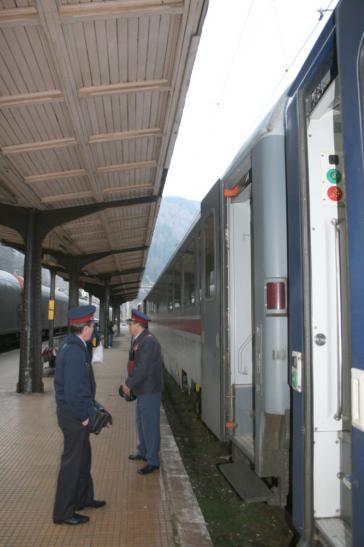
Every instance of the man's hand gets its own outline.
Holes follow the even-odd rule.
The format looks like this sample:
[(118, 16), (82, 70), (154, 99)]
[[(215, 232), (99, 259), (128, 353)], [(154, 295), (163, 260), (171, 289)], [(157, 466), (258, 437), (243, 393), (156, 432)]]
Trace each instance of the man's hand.
[(82, 424), (85, 428), (89, 423), (89, 419), (86, 419), (86, 420), (82, 422)]
[(122, 384), (122, 388), (124, 393), (128, 396), (130, 395), (130, 390), (126, 384)]

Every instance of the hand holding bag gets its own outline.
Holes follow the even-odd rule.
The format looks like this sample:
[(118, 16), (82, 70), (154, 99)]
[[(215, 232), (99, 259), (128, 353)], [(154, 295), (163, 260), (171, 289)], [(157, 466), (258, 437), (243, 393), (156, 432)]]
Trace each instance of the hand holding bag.
[(103, 428), (109, 425), (112, 425), (113, 422), (111, 414), (101, 405), (96, 401), (94, 401), (94, 415), (89, 421), (89, 425), (88, 425), (90, 433), (99, 434)]

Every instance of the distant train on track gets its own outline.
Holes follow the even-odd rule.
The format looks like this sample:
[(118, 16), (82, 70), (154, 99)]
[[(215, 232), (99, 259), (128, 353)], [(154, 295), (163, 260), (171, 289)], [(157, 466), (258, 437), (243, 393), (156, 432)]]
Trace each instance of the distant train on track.
[[(1, 304), (0, 329), (0, 348), (11, 345), (18, 341), (20, 336), (22, 302), (23, 278), (15, 274), (11, 274), (0, 269), (0, 300)], [(55, 315), (54, 328), (57, 333), (67, 328), (68, 297), (65, 293), (57, 290), (56, 295)], [(41, 306), (42, 312), (42, 331), (45, 336), (49, 328), (48, 313), (48, 303), (50, 292), (49, 287), (42, 285), (42, 302)]]
[(144, 307), (152, 319), (151, 328), (162, 344), (166, 367), (180, 385), (193, 396), (203, 421), (220, 440), (232, 442), (233, 461), (220, 469), (246, 501), (264, 500), (284, 506), (290, 494), (293, 522), (303, 545), (364, 546), (364, 170), (364, 3), (360, 0), (341, 0), (287, 94), (244, 145), (221, 180), (217, 182), (201, 203), (201, 215), (144, 301)]
[[(0, 300), (1, 304), (0, 327), (0, 349), (12, 346), (18, 342), (20, 338), (23, 283), (23, 278), (15, 273), (12, 274), (0, 269)], [(67, 318), (68, 304), (68, 295), (62, 291), (56, 289), (54, 329), (56, 335), (66, 332), (68, 324)], [(47, 336), (49, 328), (48, 311), (48, 303), (50, 295), (50, 288), (42, 284), (42, 301), (41, 305), (42, 323), (42, 335), (44, 339)], [(95, 304), (97, 309), (96, 318), (99, 314), (99, 304)], [(84, 302), (81, 298), (79, 304), (88, 304), (88, 300)]]

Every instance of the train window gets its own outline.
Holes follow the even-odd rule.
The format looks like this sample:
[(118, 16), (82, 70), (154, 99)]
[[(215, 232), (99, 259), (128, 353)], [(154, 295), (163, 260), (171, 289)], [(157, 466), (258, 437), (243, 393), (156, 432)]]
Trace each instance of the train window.
[(181, 274), (182, 276), (181, 267), (181, 257), (178, 257), (173, 266), (174, 286), (174, 308), (177, 309), (181, 308)]
[(184, 273), (184, 306), (194, 305), (196, 301), (196, 286), (195, 282), (196, 268), (195, 244), (195, 240), (193, 239), (185, 250), (183, 255)]
[(160, 293), (159, 287), (155, 294), (154, 309), (154, 313), (158, 313), (159, 311)]
[(361, 49), (359, 61), (359, 71), (358, 69), (359, 75), (359, 80), (360, 98), (359, 96), (360, 101), (361, 113), (362, 135), (362, 139), (363, 154), (364, 156), (364, 40), (361, 47)]
[(215, 265), (214, 230), (214, 217), (211, 213), (205, 220), (204, 226), (205, 230), (204, 246), (205, 256), (205, 298), (213, 298), (215, 294)]
[(202, 266), (201, 255), (202, 243), (201, 231), (199, 231), (196, 240), (195, 250), (196, 262), (196, 268), (197, 272), (196, 279), (196, 302), (198, 303), (202, 301)]
[(167, 293), (168, 311), (173, 311), (174, 303), (174, 280), (173, 271), (169, 271), (167, 274)]
[(160, 286), (159, 305), (159, 311), (163, 312), (167, 311), (168, 307), (167, 306), (167, 281), (166, 276), (163, 276)]

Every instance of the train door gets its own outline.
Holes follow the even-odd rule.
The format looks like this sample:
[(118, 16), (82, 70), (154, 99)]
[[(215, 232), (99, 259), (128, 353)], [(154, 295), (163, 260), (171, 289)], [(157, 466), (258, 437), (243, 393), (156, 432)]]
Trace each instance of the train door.
[(201, 352), (202, 368), (202, 419), (218, 438), (223, 438), (222, 417), (222, 396), (221, 343), (221, 300), (222, 296), (221, 283), (221, 245), (220, 241), (221, 235), (221, 183), (217, 182), (201, 203), (201, 296), (202, 348)]
[[(364, 147), (363, 139), (364, 131), (364, 3), (360, 0), (345, 0), (340, 3), (337, 12), (338, 68), (341, 92), (341, 104), (343, 135), (343, 147), (345, 163), (348, 246), (350, 341), (349, 349), (351, 372), (352, 425), (351, 438), (352, 463), (351, 475), (346, 475), (346, 469), (343, 470), (342, 483), (347, 482), (352, 494), (352, 546), (357, 547), (364, 545), (364, 389), (364, 345), (363, 341), (364, 325), (363, 283), (364, 261)], [(343, 406), (343, 417), (346, 422), (350, 419), (350, 412)], [(345, 384), (343, 384), (345, 398)]]
[(310, 252), (311, 300), (311, 337), (314, 447), (313, 452), (313, 505), (316, 524), (324, 535), (332, 535), (332, 530), (340, 525), (345, 538), (351, 525), (351, 456), (350, 385), (348, 303), (347, 262), (346, 199), (345, 160), (342, 143), (341, 102), (339, 81), (336, 77), (329, 85), (307, 118), (307, 146)]
[[(233, 417), (233, 428), (231, 434), (234, 463), (221, 466), (221, 470), (246, 502), (268, 500), (274, 504), (285, 506), (289, 485), (289, 392), (287, 368), (287, 274), (285, 157), (283, 122), (273, 121), (270, 125), (270, 132), (262, 137), (235, 163), (249, 165), (249, 170), (241, 175), (240, 184), (235, 186), (235, 190), (242, 189), (240, 194), (228, 202), (228, 263), (229, 345), (231, 376), (231, 398), (230, 413)], [(247, 459), (253, 464), (255, 475), (245, 463)], [(282, 114), (283, 102), (276, 107)], [(275, 112), (274, 119), (283, 120), (279, 115)], [(265, 483), (257, 478), (267, 479)]]
[(252, 273), (251, 250), (251, 185), (249, 184), (237, 197), (228, 201), (228, 229), (229, 241), (228, 245), (229, 283), (228, 299), (229, 319), (229, 340), (230, 368), (231, 400), (232, 406), (230, 414), (233, 419), (232, 441), (250, 460), (254, 462), (254, 439), (253, 435), (254, 395), (252, 357)]

